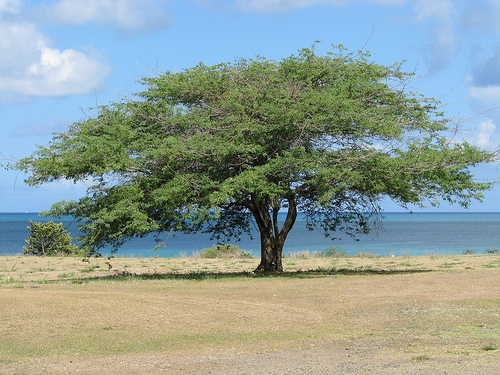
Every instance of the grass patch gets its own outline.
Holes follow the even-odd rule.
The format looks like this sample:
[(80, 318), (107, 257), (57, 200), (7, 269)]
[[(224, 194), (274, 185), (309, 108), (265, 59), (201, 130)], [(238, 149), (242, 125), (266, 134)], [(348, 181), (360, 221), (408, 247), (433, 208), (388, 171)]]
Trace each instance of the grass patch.
[(10, 276), (4, 277), (3, 278), (1, 274), (0, 277), (0, 284), (14, 284), (18, 282), (18, 280)]
[(71, 272), (69, 273), (62, 273), (57, 275), (58, 279), (59, 278), (65, 279), (73, 277), (77, 274), (75, 272)]
[(498, 349), (498, 347), (494, 345), (486, 345), (482, 347), (481, 350), (486, 351), (494, 351)]
[(55, 268), (48, 268), (36, 267), (38, 268), (34, 268), (28, 271), (25, 272), (28, 273), (45, 272), (47, 272), (55, 271), (57, 269)]
[(9, 269), (8, 269), (5, 267), (0, 268), (0, 272), (13, 272), (17, 271), (18, 268), (16, 268), (16, 264), (15, 264)]
[(80, 273), (89, 273), (94, 271), (99, 268), (101, 267), (99, 265), (95, 265), (93, 266), (84, 268), (79, 270)]
[(485, 268), (496, 268), (500, 267), (500, 265), (491, 264), (487, 264), (482, 266)]

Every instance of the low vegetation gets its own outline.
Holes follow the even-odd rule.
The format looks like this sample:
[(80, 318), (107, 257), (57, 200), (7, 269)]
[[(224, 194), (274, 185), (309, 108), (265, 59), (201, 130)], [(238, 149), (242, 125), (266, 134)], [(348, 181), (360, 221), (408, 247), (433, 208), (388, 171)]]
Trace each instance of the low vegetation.
[[(31, 283), (48, 282), (57, 282), (78, 279), (87, 282), (97, 279), (107, 278), (125, 275), (128, 280), (136, 276), (142, 279), (146, 276), (173, 278), (183, 275), (190, 275), (199, 278), (204, 275), (218, 278), (233, 275), (238, 276), (242, 275), (254, 277), (253, 271), (257, 260), (237, 246), (231, 245), (218, 248), (216, 246), (206, 249), (196, 256), (173, 258), (87, 257), (61, 256), (45, 257), (23, 256), (0, 256), (0, 284), (19, 283), (19, 287), (27, 286)], [(283, 259), (285, 270), (281, 275), (291, 276), (296, 275), (300, 276), (306, 273), (318, 275), (341, 274), (355, 274), (410, 273), (434, 271), (463, 271), (483, 269), (500, 269), (500, 257), (494, 254), (447, 255), (412, 256), (376, 256), (370, 252), (349, 256), (338, 250), (325, 252), (304, 251), (289, 254)]]
[[(241, 364), (256, 372), (272, 359), (266, 373), (280, 373), (298, 362), (303, 370), (290, 373), (410, 373), (417, 365), (422, 373), (493, 373), (500, 365), (498, 354), (500, 344), (498, 312), (500, 308), (500, 259), (497, 254), (477, 255), (461, 255), (390, 257), (286, 257), (283, 264), (288, 272), (267, 277), (252, 273), (257, 259), (218, 258), (90, 258), (83, 262), (81, 257), (0, 256), (0, 299), (2, 307), (2, 339), (0, 343), (0, 372), (13, 374), (122, 373), (241, 373)], [(262, 318), (270, 314), (275, 317), (274, 324), (263, 329)], [(334, 371), (343, 364), (350, 368), (355, 364), (357, 371)]]
[(220, 244), (218, 245), (213, 245), (212, 247), (203, 249), (200, 256), (202, 258), (228, 258), (247, 259), (254, 258), (251, 254), (243, 250), (239, 246), (228, 244)]
[(30, 224), (27, 228), (31, 233), (27, 240), (25, 240), (26, 244), (23, 248), (24, 254), (28, 255), (43, 256), (83, 255), (84, 254), (82, 250), (72, 243), (71, 235), (64, 229), (62, 223), (57, 224), (52, 221), (46, 222), (35, 222), (30, 220)]

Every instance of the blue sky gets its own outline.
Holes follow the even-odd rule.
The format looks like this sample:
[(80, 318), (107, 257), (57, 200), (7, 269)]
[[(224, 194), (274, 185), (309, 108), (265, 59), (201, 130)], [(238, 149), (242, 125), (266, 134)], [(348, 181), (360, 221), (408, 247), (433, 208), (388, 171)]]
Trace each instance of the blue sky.
[[(48, 144), (53, 132), (63, 132), (69, 123), (85, 118), (87, 108), (114, 101), (141, 89), (136, 80), (159, 71), (179, 71), (202, 62), (209, 65), (257, 55), (279, 60), (319, 41), (318, 53), (329, 52), (331, 45), (343, 44), (349, 51), (370, 50), (374, 62), (387, 65), (405, 60), (405, 70), (416, 72), (419, 77), (412, 84), (425, 95), (440, 98), (448, 117), (469, 118), (460, 137), (483, 148), (498, 149), (500, 142), (500, 99), (500, 2), (496, 0), (137, 0), (0, 0), (0, 150), (4, 161), (29, 156), (37, 144)], [(0, 168), (0, 212), (43, 211), (59, 200), (75, 199), (85, 194), (85, 186), (61, 181), (35, 188), (24, 186), (24, 174)], [(500, 186), (487, 194), (484, 203), (472, 205), (471, 211), (500, 211)], [(498, 179), (500, 174), (498, 165), (479, 166), (475, 171), (478, 179)], [(441, 205), (441, 211), (461, 211), (456, 206)], [(389, 212), (399, 209), (388, 201), (383, 207)]]

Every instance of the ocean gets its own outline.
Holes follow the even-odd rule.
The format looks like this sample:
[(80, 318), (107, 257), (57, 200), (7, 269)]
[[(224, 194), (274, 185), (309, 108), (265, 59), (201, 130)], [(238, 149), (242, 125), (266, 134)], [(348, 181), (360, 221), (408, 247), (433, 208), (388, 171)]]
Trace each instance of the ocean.
[[(300, 215), (285, 244), (284, 254), (306, 251), (314, 252), (322, 251), (331, 246), (337, 246), (350, 256), (365, 252), (381, 256), (459, 254), (469, 249), (479, 254), (492, 249), (500, 249), (500, 213), (384, 213), (382, 219), (383, 227), (367, 235), (360, 236), (358, 242), (344, 235), (341, 240), (326, 239), (320, 230), (314, 231), (307, 230), (304, 220)], [(152, 235), (141, 239), (134, 239), (125, 243), (115, 255), (119, 256), (150, 257), (174, 257), (196, 253), (216, 243), (210, 240), (210, 234), (176, 234), (175, 237), (164, 238), (164, 247), (154, 250), (157, 245)], [(0, 255), (13, 255), (22, 254), (25, 241), (29, 235), (27, 228), (29, 221), (48, 221), (52, 218), (43, 218), (34, 213), (0, 213)], [(238, 242), (234, 240), (230, 242), (257, 256), (260, 254), (260, 242), (257, 230), (254, 230), (253, 240), (245, 236)], [(53, 219), (56, 223), (63, 222), (64, 226), (74, 237), (78, 235), (77, 224), (70, 218)], [(111, 247), (102, 251), (103, 255), (111, 255)]]

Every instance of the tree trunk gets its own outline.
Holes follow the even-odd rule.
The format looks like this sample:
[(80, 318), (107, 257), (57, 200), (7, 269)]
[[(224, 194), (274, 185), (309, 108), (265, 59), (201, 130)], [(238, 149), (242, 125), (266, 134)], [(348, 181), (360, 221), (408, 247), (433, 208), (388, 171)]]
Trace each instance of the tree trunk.
[(273, 272), (283, 272), (282, 255), (283, 243), (280, 244), (274, 237), (274, 235), (269, 236), (267, 233), (260, 232), (261, 240), (261, 261), (259, 265), (254, 272), (262, 273)]
[[(265, 204), (259, 204), (253, 205), (251, 211), (254, 215), (260, 232), (261, 244), (261, 262), (254, 272), (260, 273), (283, 272), (282, 257), (283, 248), (287, 235), (294, 225), (297, 215), (297, 210), (294, 196), (288, 198), (288, 212), (284, 223), (280, 231), (278, 220), (278, 215), (281, 205), (276, 202), (271, 205)], [(272, 207), (272, 218), (270, 212)]]

